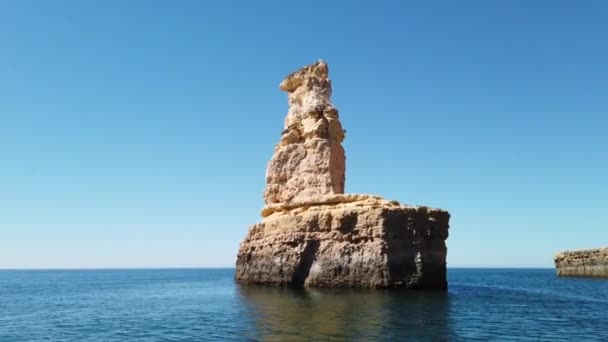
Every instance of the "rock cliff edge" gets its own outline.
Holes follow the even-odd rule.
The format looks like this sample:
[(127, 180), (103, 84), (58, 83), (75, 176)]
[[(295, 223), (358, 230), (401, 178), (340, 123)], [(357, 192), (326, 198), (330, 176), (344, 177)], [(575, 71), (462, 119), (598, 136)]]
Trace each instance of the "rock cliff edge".
[(571, 277), (601, 277), (608, 278), (608, 247), (604, 248), (594, 249), (587, 250), (571, 251), (562, 252), (556, 255), (554, 259), (558, 276)]
[(268, 165), (261, 222), (252, 226), (239, 248), (236, 266), (236, 282), (283, 286), (399, 288), (442, 290), (447, 289), (446, 270), (447, 240), (450, 216), (447, 211), (420, 206), (408, 206), (376, 196), (359, 194), (345, 194), (345, 153), (341, 144), (345, 136), (337, 110), (331, 103), (331, 82), (328, 77), (328, 65), (321, 60), (289, 75), (280, 85), (280, 89), (288, 93), (289, 108), (280, 140)]

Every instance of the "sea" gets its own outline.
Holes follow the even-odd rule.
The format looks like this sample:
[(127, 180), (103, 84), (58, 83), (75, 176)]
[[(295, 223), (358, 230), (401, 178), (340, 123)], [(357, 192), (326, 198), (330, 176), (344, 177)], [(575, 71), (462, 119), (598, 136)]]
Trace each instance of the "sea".
[(608, 279), (557, 278), (553, 269), (448, 269), (449, 291), (445, 293), (389, 290), (305, 289), (274, 288), (237, 285), (234, 281), (234, 269), (134, 269), (126, 270), (0, 270), (0, 341), (490, 341), (608, 341)]

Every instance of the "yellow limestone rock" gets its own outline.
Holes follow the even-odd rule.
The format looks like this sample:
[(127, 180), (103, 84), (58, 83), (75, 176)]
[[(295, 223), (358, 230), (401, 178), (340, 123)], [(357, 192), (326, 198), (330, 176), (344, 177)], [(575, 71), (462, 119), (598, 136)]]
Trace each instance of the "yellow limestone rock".
[(288, 93), (289, 107), (281, 139), (276, 146), (274, 154), (267, 167), (264, 199), (266, 204), (280, 203), (323, 195), (344, 193), (345, 175), (345, 154), (341, 143), (345, 137), (337, 111), (330, 102), (331, 90), (331, 82), (328, 77), (328, 67), (325, 62), (319, 61), (290, 75), (281, 83), (280, 88)]
[(438, 290), (446, 290), (446, 244), (450, 216), (447, 211), (420, 206), (408, 206), (376, 196), (363, 194), (344, 194), (345, 172), (345, 155), (341, 143), (345, 137), (337, 111), (330, 102), (331, 90), (327, 64), (320, 61), (303, 68), (290, 75), (281, 83), (280, 88), (288, 93), (289, 109), (285, 122), (285, 129), (267, 169), (262, 221), (250, 228), (238, 251), (235, 277), (237, 282), (284, 286), (337, 287), (393, 287)]
[(592, 249), (585, 250), (567, 251), (558, 253), (554, 258), (557, 274), (559, 277), (591, 277), (608, 278), (608, 247)]

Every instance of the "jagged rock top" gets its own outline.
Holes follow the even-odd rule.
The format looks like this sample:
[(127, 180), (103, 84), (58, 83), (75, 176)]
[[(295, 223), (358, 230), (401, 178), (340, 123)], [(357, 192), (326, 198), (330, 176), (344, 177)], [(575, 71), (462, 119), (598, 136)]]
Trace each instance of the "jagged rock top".
[(287, 92), (292, 92), (294, 91), (308, 80), (315, 79), (328, 80), (328, 66), (326, 62), (320, 60), (312, 64), (306, 66), (294, 72), (289, 75), (282, 81), (280, 85), (280, 89)]
[(608, 247), (603, 247), (605, 248), (600, 248), (583, 250), (563, 251), (555, 255), (554, 258), (555, 262), (559, 263), (563, 262), (574, 263), (593, 260), (594, 259), (600, 259), (608, 261)]

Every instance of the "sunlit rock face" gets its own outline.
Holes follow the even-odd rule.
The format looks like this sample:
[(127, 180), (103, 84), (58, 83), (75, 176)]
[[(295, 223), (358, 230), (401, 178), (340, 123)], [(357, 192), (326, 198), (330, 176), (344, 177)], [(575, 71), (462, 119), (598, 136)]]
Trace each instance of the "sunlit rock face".
[(289, 107), (280, 141), (276, 146), (274, 154), (268, 165), (266, 176), (266, 186), (264, 198), (266, 204), (279, 203), (322, 195), (344, 193), (345, 173), (345, 154), (341, 144), (344, 138), (344, 132), (340, 123), (337, 109), (334, 108), (330, 100), (331, 92), (331, 82), (328, 78), (328, 65), (324, 62), (320, 61), (301, 69), (290, 75), (281, 83), (280, 88), (288, 93)]
[(554, 259), (558, 276), (567, 277), (597, 277), (608, 278), (608, 247), (604, 248), (562, 252), (556, 255)]
[(361, 194), (344, 194), (345, 180), (345, 154), (341, 144), (345, 135), (337, 111), (330, 102), (331, 82), (328, 77), (328, 65), (320, 61), (292, 73), (281, 83), (280, 88), (288, 93), (289, 108), (281, 138), (268, 165), (264, 198), (266, 204), (262, 211), (262, 222), (252, 226), (240, 246), (237, 257), (236, 278), (237, 282), (282, 286), (396, 288), (443, 290), (447, 289), (446, 272), (447, 240), (450, 216), (447, 211), (420, 206), (408, 206), (376, 196)]

